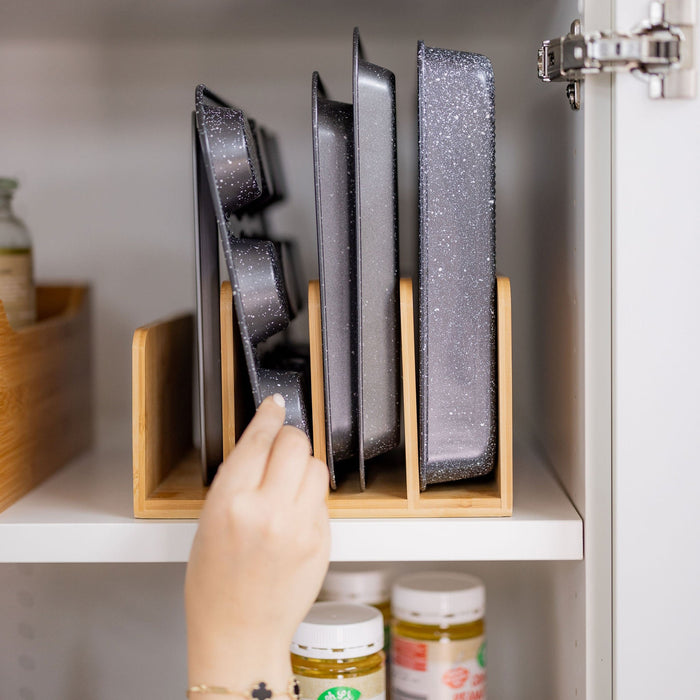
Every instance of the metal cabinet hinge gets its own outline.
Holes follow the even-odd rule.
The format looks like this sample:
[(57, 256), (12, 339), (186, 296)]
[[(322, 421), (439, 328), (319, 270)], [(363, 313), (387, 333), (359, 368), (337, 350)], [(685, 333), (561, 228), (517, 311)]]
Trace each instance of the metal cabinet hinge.
[(580, 109), (580, 84), (586, 75), (608, 72), (630, 72), (648, 81), (650, 98), (694, 98), (696, 93), (696, 80), (693, 51), (693, 32), (696, 0), (668, 0), (650, 3), (649, 17), (630, 33), (606, 32), (583, 33), (579, 19), (572, 23), (570, 33), (563, 37), (544, 41), (538, 52), (538, 76), (543, 82), (564, 81), (568, 83), (566, 93), (572, 108)]

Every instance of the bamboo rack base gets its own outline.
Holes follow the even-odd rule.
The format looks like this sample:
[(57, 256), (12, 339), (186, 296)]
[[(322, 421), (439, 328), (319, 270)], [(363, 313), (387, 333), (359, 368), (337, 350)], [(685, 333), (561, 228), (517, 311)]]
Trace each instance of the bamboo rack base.
[[(498, 399), (499, 436), (497, 466), (491, 479), (430, 486), (426, 492), (419, 491), (417, 407), (412, 280), (401, 279), (400, 292), (401, 307), (402, 383), (405, 438), (404, 448), (368, 462), (367, 489), (362, 493), (356, 475), (340, 478), (337, 489), (329, 494), (329, 515), (334, 518), (407, 517), (467, 517), (506, 516), (512, 514), (512, 412), (511, 307), (509, 279), (497, 278)], [(193, 318), (186, 314), (136, 330), (133, 346), (133, 384), (134, 516), (144, 518), (197, 518), (208, 490), (202, 486), (198, 452), (193, 451), (191, 438)], [(222, 402), (224, 454), (228, 454), (245, 424), (245, 412), (241, 404), (243, 372), (238, 371), (230, 284), (224, 283), (221, 290)], [(309, 314), (312, 390), (312, 415), (315, 455), (325, 461), (325, 435), (319, 289), (317, 280), (309, 284)]]

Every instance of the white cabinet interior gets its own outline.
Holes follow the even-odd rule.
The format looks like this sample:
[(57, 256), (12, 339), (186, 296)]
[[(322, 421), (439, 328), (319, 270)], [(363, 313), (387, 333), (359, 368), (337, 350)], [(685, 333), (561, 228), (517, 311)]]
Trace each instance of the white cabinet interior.
[[(0, 655), (3, 700), (66, 700), (70, 699), (115, 700), (122, 698), (183, 698), (186, 679), (186, 644), (182, 593), (185, 564), (0, 564), (0, 611), (3, 621), (2, 644), (8, 632), (12, 639), (12, 652)], [(541, 698), (582, 697), (584, 639), (571, 618), (583, 605), (583, 595), (570, 584), (580, 576), (581, 562), (522, 562), (476, 563), (431, 563), (435, 567), (465, 570), (483, 577), (487, 587), (487, 634), (489, 649), (489, 698)]]
[[(0, 159), (5, 169), (22, 180), (16, 207), (34, 234), (38, 278), (86, 278), (93, 282), (99, 444), (121, 445), (124, 457), (119, 468), (129, 474), (130, 340), (135, 327), (194, 305), (190, 116), (196, 83), (202, 82), (262, 120), (279, 134), (290, 197), (272, 216), (277, 231), (295, 235), (300, 244), (305, 278), (316, 276), (310, 113), (311, 72), (318, 68), (334, 97), (349, 99), (352, 27), (359, 24), (369, 58), (395, 71), (397, 84), (401, 268), (404, 275), (416, 269), (416, 42), (485, 53), (492, 59), (496, 77), (497, 185), (497, 264), (511, 278), (513, 291), (515, 439), (556, 474), (587, 528), (585, 561), (454, 563), (485, 576), (489, 590), (490, 696), (504, 698), (607, 698), (610, 693), (609, 445), (610, 379), (610, 81), (595, 78), (585, 87), (583, 111), (572, 114), (560, 86), (542, 85), (536, 79), (536, 51), (541, 39), (562, 34), (580, 11), (574, 1), (464, 3), (453, 0), (371, 3), (309, 2), (223, 3), (217, 0), (135, 3), (64, 1), (59, 11), (44, 0), (30, 6), (14, 2), (0, 26), (0, 86), (6, 98), (0, 106)], [(178, 695), (182, 692), (184, 645), (180, 605), (182, 565), (125, 565), (2, 565), (0, 605), (12, 622), (0, 629), (0, 647), (18, 651), (0, 655), (0, 677), (11, 698), (104, 698)], [(610, 2), (589, 0), (582, 9), (595, 24), (610, 26)], [(305, 318), (295, 332), (304, 336)]]

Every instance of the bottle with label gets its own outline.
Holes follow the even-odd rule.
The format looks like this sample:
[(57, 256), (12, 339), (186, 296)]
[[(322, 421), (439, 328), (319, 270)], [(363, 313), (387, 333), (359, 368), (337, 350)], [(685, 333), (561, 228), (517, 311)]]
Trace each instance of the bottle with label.
[(291, 647), (292, 669), (298, 681), (301, 700), (385, 700), (385, 677), (384, 632), (382, 615), (377, 609), (366, 605), (326, 602), (315, 603), (295, 634)]
[(405, 575), (397, 580), (392, 590), (392, 672), (391, 691), (393, 700), (482, 700), (486, 698), (486, 644), (484, 630), (485, 602), (485, 587), (480, 579), (466, 574), (437, 572)]
[(31, 242), (27, 228), (12, 212), (11, 201), (18, 184), (17, 180), (9, 178), (0, 178), (0, 297), (10, 324), (16, 329), (32, 324), (36, 321), (36, 294), (34, 286)]

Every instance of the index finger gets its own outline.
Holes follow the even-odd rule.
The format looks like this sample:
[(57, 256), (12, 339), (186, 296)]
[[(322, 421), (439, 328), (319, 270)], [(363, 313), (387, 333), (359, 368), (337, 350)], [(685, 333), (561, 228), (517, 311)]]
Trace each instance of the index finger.
[(284, 398), (278, 393), (264, 399), (258, 408), (255, 415), (241, 436), (235, 447), (219, 468), (216, 480), (228, 489), (240, 491), (258, 489), (262, 480), (273, 443), (285, 420)]

